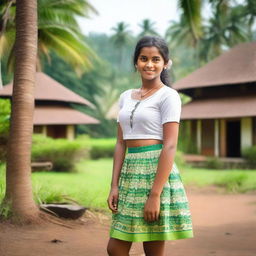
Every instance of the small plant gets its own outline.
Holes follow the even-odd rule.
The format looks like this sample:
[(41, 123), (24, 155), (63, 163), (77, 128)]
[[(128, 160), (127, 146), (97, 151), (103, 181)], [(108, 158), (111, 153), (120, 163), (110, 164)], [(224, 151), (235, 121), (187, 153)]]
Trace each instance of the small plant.
[(1, 219), (5, 220), (10, 218), (12, 215), (11, 206), (10, 208), (10, 203), (2, 203), (0, 206), (0, 219)]

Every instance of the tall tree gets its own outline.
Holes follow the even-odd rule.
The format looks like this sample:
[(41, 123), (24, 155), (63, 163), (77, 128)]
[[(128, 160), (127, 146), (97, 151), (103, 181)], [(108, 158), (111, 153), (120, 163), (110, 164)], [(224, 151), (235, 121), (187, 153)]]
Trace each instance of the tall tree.
[(155, 23), (156, 22), (153, 22), (149, 19), (144, 19), (139, 25), (139, 26), (141, 29), (141, 31), (138, 36), (139, 38), (147, 35), (153, 35), (158, 36), (158, 34), (155, 29), (154, 27)]
[[(221, 54), (224, 49), (231, 47), (241, 42), (248, 41), (254, 36), (247, 32), (253, 30), (248, 28), (253, 20), (255, 1), (247, 0), (247, 5), (237, 5), (234, 1), (228, 0), (189, 1), (185, 0), (179, 0), (179, 8), (183, 11), (179, 22), (173, 22), (168, 29), (166, 35), (167, 40), (172, 46), (182, 44), (188, 46), (192, 46), (194, 49), (194, 59), (198, 66), (207, 61)], [(202, 7), (201, 3), (208, 3), (212, 10), (212, 14), (209, 18), (204, 20), (204, 23), (201, 22), (201, 11)], [(247, 11), (250, 5), (251, 11)]]
[(242, 6), (231, 7), (227, 2), (223, 1), (213, 1), (212, 7), (213, 9), (213, 16), (209, 19), (207, 24), (204, 27), (204, 33), (203, 37), (201, 41), (201, 47), (200, 51), (201, 59), (208, 61), (219, 55), (223, 52), (223, 49), (235, 46), (237, 44), (242, 42), (249, 41), (248, 25), (242, 20), (243, 10)]
[(114, 30), (114, 34), (112, 35), (111, 39), (113, 43), (116, 47), (118, 49), (119, 59), (121, 67), (125, 66), (124, 65), (124, 59), (125, 49), (127, 45), (131, 42), (131, 33), (128, 28), (129, 26), (129, 25), (123, 22), (119, 22), (116, 26), (111, 29)]
[(188, 28), (188, 30), (191, 35), (192, 36), (195, 47), (202, 34), (202, 17), (201, 13), (202, 5), (202, 1), (200, 0), (178, 0), (178, 4), (180, 9), (182, 12), (181, 18), (185, 24)]
[(8, 205), (11, 209), (16, 221), (26, 222), (33, 222), (39, 219), (39, 210), (33, 199), (31, 179), (30, 180), (31, 171), (30, 162), (32, 133), (33, 129), (34, 90), (36, 66), (37, 46), (37, 0), (16, 0), (16, 37), (14, 51), (15, 58), (14, 77), (11, 116), (11, 122), (10, 133), (7, 151), (6, 189), (4, 201), (4, 206)]

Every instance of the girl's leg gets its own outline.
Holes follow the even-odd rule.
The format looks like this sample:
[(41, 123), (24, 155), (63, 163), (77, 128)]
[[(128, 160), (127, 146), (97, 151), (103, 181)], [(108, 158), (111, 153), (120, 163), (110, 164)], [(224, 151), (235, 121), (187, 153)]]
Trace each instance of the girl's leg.
[(129, 256), (129, 251), (131, 247), (132, 243), (132, 242), (125, 241), (113, 238), (110, 238), (108, 243), (107, 250), (109, 256)]
[(143, 242), (143, 245), (144, 251), (146, 255), (147, 256), (164, 256), (164, 251), (165, 241), (151, 241), (149, 242)]

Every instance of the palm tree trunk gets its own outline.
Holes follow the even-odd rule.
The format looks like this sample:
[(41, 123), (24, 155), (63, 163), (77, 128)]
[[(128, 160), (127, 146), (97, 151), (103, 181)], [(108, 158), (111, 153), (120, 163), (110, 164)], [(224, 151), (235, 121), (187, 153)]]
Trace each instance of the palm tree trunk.
[(31, 179), (31, 145), (33, 129), (34, 94), (35, 74), (36, 68), (37, 46), (37, 0), (16, 0), (16, 30), (15, 53), (15, 64), (12, 103), (10, 135), (7, 150), (6, 192), (4, 201), (10, 205), (14, 219), (23, 222), (33, 222), (39, 218), (39, 210), (33, 199)]

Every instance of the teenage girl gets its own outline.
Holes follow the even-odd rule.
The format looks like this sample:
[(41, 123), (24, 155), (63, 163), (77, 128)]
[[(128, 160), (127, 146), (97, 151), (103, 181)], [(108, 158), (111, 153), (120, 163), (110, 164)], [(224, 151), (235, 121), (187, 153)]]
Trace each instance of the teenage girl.
[(193, 237), (191, 217), (188, 202), (182, 181), (174, 160), (178, 136), (181, 107), (181, 101), (177, 91), (169, 87), (168, 74), (167, 69), (170, 64), (168, 48), (164, 40), (158, 37), (145, 36), (136, 45), (134, 56), (134, 65), (141, 77), (141, 87), (137, 89), (132, 89), (125, 91), (120, 95), (119, 104), (120, 109), (117, 121), (118, 125), (117, 141), (115, 149), (111, 187), (108, 199), (108, 205), (113, 214), (110, 232), (110, 238), (107, 249), (108, 255), (113, 256), (128, 256), (132, 242), (142, 242), (146, 256), (164, 256), (164, 241)]

